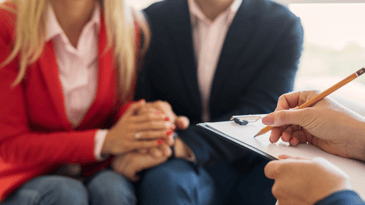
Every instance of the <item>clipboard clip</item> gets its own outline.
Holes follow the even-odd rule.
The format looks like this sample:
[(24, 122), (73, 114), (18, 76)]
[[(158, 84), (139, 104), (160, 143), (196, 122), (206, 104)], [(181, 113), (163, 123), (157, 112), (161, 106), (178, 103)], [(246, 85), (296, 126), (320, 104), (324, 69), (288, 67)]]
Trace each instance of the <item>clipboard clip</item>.
[(243, 116), (232, 116), (230, 120), (233, 120), (236, 124), (243, 125), (247, 125), (249, 123), (255, 122), (259, 120), (263, 116), (251, 115), (247, 115)]

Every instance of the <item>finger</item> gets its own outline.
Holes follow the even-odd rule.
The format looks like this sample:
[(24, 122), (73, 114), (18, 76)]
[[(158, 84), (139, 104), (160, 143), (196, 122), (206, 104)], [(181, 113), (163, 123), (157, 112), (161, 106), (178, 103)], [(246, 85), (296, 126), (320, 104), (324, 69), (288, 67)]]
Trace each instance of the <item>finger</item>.
[(273, 127), (271, 131), (271, 134), (269, 139), (271, 143), (275, 143), (279, 140), (281, 135), (282, 135), (282, 129), (279, 127)]
[(304, 122), (309, 121), (307, 120), (312, 118), (306, 107), (302, 109), (294, 110), (283, 110), (274, 112), (266, 116), (262, 119), (263, 124), (275, 127), (294, 124), (295, 125), (299, 125), (303, 127), (305, 127), (305, 126)]
[(271, 133), (269, 140), (273, 143), (277, 142), (280, 138), (282, 136), (282, 132), (287, 128), (287, 126), (283, 126), (281, 127), (273, 127)]
[(300, 143), (306, 143), (308, 141), (304, 132), (304, 130), (299, 130), (301, 131), (297, 131), (292, 134), (292, 138), (295, 139), (297, 139), (297, 144), (292, 144), (295, 145), (296, 145)]
[(158, 165), (166, 161), (169, 158), (165, 157), (155, 158), (148, 154), (146, 155), (141, 155), (141, 158), (140, 156), (139, 161), (135, 168), (135, 173), (137, 173), (141, 171)]
[(169, 146), (173, 146), (175, 142), (174, 135), (174, 133), (170, 135), (165, 139), (165, 143)]
[(148, 131), (143, 131), (135, 133), (133, 137), (134, 138), (138, 140), (147, 140), (156, 139), (165, 138), (167, 139), (173, 132), (170, 128), (169, 130), (155, 131), (154, 130)]
[(264, 170), (265, 176), (269, 178), (269, 179), (273, 179), (275, 180), (278, 174), (278, 167), (280, 164), (278, 160), (273, 160), (275, 161), (271, 161), (265, 166)]
[(149, 150), (150, 155), (154, 157), (154, 158), (158, 158), (162, 157), (164, 153), (162, 153), (164, 152), (156, 147), (154, 147)]
[(176, 127), (171, 122), (167, 121), (150, 121), (146, 122), (134, 123), (133, 122), (131, 130), (138, 132), (142, 131), (155, 130), (166, 131), (166, 132), (171, 130), (169, 129), (175, 129)]
[(275, 111), (284, 110), (288, 110), (288, 109), (297, 107), (298, 105), (301, 93), (302, 92), (291, 92), (293, 93), (289, 93), (281, 95), (278, 100), (277, 107), (275, 110)]
[(183, 116), (178, 116), (176, 119), (175, 123), (177, 128), (177, 129), (182, 130), (183, 130), (187, 129), (190, 123), (189, 119), (187, 117)]
[(145, 100), (139, 100), (139, 101), (132, 103), (130, 106), (123, 115), (123, 117), (128, 117), (132, 116), (146, 103)]
[(140, 149), (139, 148), (138, 153), (143, 154), (147, 154), (148, 153), (148, 149)]
[(131, 117), (130, 120), (131, 123), (139, 123), (153, 121), (170, 121), (170, 120), (166, 114), (157, 114), (157, 112), (142, 112), (144, 113), (140, 113), (136, 116)]
[(285, 142), (290, 142), (291, 138), (292, 133), (293, 135), (294, 129), (293, 131), (293, 126), (288, 126), (282, 133), (281, 139)]
[(160, 139), (158, 140), (147, 140), (139, 141), (135, 141), (129, 146), (131, 146), (131, 150), (144, 149), (148, 149), (153, 147), (160, 146), (161, 144)]
[(278, 158), (280, 160), (286, 159), (299, 160), (309, 160), (311, 159), (299, 157), (293, 157), (289, 155), (279, 155)]
[(162, 144), (159, 148), (162, 153), (163, 153), (164, 157), (168, 157), (167, 158), (171, 156), (172, 152), (171, 148), (166, 144)]

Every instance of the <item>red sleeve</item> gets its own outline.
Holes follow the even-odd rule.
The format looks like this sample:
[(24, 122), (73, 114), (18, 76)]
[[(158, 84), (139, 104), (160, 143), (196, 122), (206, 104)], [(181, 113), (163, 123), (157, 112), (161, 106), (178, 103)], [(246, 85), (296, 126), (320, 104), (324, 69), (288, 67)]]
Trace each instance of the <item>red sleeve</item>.
[[(79, 132), (72, 131), (70, 132), (59, 132), (41, 133), (31, 132), (28, 121), (26, 101), (22, 83), (12, 88), (11, 86), (18, 73), (18, 64), (17, 60), (13, 60), (12, 62), (4, 67), (0, 68), (0, 156), (5, 162), (18, 163), (41, 163), (45, 162), (76, 163), (85, 163), (95, 161), (94, 152), (94, 138), (96, 130), (83, 131)], [(10, 31), (5, 28), (9, 26), (5, 18), (10, 17), (8, 13), (4, 14), (3, 10), (0, 15), (0, 24), (2, 28), (0, 32), (0, 62), (4, 62), (12, 50), (9, 45), (11, 41)]]

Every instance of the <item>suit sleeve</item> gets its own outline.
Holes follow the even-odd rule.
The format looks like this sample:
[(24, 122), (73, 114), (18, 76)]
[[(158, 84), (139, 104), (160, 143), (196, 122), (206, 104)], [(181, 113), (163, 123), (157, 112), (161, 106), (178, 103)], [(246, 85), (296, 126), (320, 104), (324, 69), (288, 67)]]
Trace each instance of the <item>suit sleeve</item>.
[[(18, 164), (25, 164), (49, 162), (50, 163), (78, 163), (82, 164), (96, 161), (94, 154), (94, 138), (97, 130), (61, 132), (40, 133), (32, 132), (29, 126), (25, 96), (22, 82), (14, 87), (11, 86), (13, 82), (18, 74), (18, 63), (16, 59), (7, 65), (0, 68), (0, 145), (0, 157), (6, 162)], [(6, 36), (3, 32), (0, 36), (0, 62), (4, 62), (11, 51)]]
[(365, 203), (357, 193), (351, 190), (344, 190), (346, 191), (342, 191), (334, 193), (324, 199), (321, 200), (314, 205), (365, 205)]
[[(239, 101), (238, 106), (234, 108), (229, 112), (211, 121), (225, 121), (229, 120), (231, 116), (236, 115), (259, 114), (270, 113), (275, 109), (278, 98), (283, 94), (292, 91), (294, 83), (294, 79), (298, 68), (299, 59), (301, 55), (303, 40), (303, 30), (299, 20), (294, 23), (282, 37), (281, 41), (277, 42), (276, 47), (271, 51), (272, 55), (265, 63), (262, 70), (252, 82), (250, 87), (245, 94), (237, 97)], [(184, 142), (190, 147), (195, 154), (200, 165), (206, 165), (218, 163), (227, 160), (231, 161), (240, 158), (248, 153), (237, 146), (233, 146), (232, 143), (220, 137), (214, 137), (211, 133), (193, 125), (186, 130), (179, 133)]]

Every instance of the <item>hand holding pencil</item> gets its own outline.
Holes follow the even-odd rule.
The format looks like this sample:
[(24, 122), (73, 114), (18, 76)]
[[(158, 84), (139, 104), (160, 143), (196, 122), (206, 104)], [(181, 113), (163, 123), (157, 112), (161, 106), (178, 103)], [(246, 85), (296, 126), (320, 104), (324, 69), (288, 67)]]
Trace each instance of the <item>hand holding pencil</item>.
[[(360, 69), (346, 78), (334, 85), (321, 93), (320, 93), (311, 99), (302, 104), (301, 104), (295, 109), (300, 109), (305, 108), (311, 106), (324, 98), (340, 88), (358, 77), (363, 74), (365, 73), (365, 68), (362, 68)], [(264, 134), (272, 129), (270, 128), (272, 127), (268, 126), (259, 131), (254, 137)]]
[(276, 110), (262, 119), (263, 123), (270, 126), (272, 129), (270, 140), (273, 144), (281, 138), (283, 141), (288, 142), (292, 145), (296, 145), (300, 143), (310, 143), (322, 149), (327, 152), (347, 158), (353, 158), (361, 160), (365, 160), (365, 132), (365, 118), (342, 106), (330, 98), (321, 99), (311, 107), (299, 109), (291, 109), (306, 104), (319, 95), (317, 91), (305, 91), (286, 94), (280, 97), (278, 103)]

